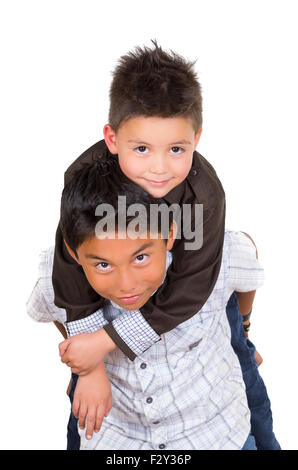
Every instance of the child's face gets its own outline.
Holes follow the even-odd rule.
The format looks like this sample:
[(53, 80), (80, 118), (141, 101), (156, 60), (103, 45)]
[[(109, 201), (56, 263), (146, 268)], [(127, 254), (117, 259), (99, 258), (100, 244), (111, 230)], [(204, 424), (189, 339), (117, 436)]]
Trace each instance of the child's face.
[(126, 233), (126, 238), (111, 238), (99, 239), (95, 237), (84, 241), (77, 250), (78, 259), (72, 250), (66, 245), (71, 256), (81, 265), (90, 284), (96, 292), (107, 299), (111, 300), (120, 306), (128, 310), (138, 309), (144, 305), (153, 293), (162, 283), (166, 268), (166, 252), (172, 248), (175, 236), (171, 230), (167, 245), (160, 235), (158, 239), (151, 239), (148, 232), (148, 238), (130, 239)]
[(182, 117), (166, 118), (141, 116), (141, 117), (132, 118), (122, 123), (116, 134), (108, 124), (104, 128), (104, 135), (106, 143), (111, 153), (118, 154), (120, 167), (125, 175), (155, 197), (163, 197), (186, 178), (192, 165), (193, 153), (198, 143), (202, 130), (195, 134), (192, 123), (189, 119)]

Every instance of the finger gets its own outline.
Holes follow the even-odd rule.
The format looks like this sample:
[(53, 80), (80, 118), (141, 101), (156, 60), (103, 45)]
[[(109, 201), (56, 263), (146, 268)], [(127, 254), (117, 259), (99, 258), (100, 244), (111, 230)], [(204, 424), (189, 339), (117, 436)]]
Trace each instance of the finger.
[(61, 357), (61, 362), (66, 363), (70, 361), (70, 359), (67, 353), (62, 356)]
[(85, 432), (86, 439), (90, 440), (92, 438), (94, 430), (95, 424), (95, 408), (93, 407), (91, 407), (88, 411), (86, 422), (86, 434)]
[(112, 407), (112, 396), (110, 396), (108, 400), (108, 401), (105, 413), (105, 417), (107, 417)]
[(101, 428), (102, 422), (104, 418), (104, 416), (103, 412), (101, 408), (100, 407), (97, 411), (95, 425), (94, 431), (97, 432), (99, 432), (100, 428)]
[(80, 429), (84, 429), (85, 427), (85, 423), (87, 412), (87, 406), (82, 404), (80, 404), (79, 412), (78, 417), (79, 421), (78, 422)]
[(75, 417), (78, 418), (79, 414), (80, 402), (74, 398), (72, 407), (72, 411)]
[(59, 352), (60, 356), (63, 356), (67, 349), (69, 345), (71, 340), (70, 339), (66, 339), (66, 340), (60, 343), (59, 346)]

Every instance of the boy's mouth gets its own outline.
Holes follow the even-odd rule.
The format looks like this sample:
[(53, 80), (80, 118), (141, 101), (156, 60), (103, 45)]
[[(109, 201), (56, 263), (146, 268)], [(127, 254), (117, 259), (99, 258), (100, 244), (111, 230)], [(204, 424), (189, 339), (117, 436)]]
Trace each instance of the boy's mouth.
[(134, 295), (134, 296), (118, 298), (121, 302), (127, 304), (131, 304), (135, 303), (140, 299), (143, 294), (144, 293), (139, 293), (141, 294)]
[(146, 182), (147, 181), (150, 184), (154, 186), (160, 187), (166, 185), (170, 180), (170, 179), (158, 181), (154, 180), (151, 180), (144, 178)]

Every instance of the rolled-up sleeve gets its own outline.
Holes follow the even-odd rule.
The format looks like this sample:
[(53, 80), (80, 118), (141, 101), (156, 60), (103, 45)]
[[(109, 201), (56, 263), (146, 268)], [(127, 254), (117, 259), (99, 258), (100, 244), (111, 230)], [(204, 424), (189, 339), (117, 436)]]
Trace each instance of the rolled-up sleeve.
[(239, 232), (228, 231), (227, 234), (229, 253), (227, 269), (227, 284), (230, 289), (237, 292), (249, 292), (257, 289), (263, 285), (265, 279), (264, 270), (260, 262), (256, 256), (256, 248), (252, 241), (242, 232), (238, 231)]
[(48, 304), (43, 294), (41, 286), (43, 280), (38, 279), (26, 304), (27, 313), (32, 319), (38, 322), (51, 322), (56, 321), (56, 319), (51, 312)]
[(38, 278), (26, 304), (26, 309), (29, 316), (34, 320), (38, 322), (52, 322), (57, 321), (63, 324), (66, 320), (66, 313), (65, 309), (57, 307), (54, 303), (54, 295), (52, 283), (52, 277), (53, 255), (54, 248), (52, 247), (47, 250), (42, 251), (39, 256), (38, 273)]

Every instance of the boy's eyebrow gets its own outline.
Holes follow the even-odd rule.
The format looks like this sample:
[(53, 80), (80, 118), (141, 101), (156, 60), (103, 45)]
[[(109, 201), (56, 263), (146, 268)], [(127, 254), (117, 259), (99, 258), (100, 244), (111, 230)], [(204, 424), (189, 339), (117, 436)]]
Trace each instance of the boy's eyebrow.
[(152, 246), (153, 244), (152, 240), (151, 242), (146, 243), (141, 246), (138, 250), (131, 255), (132, 256), (134, 256), (141, 251), (142, 251), (147, 248)]
[[(109, 260), (94, 254), (87, 254), (86, 253), (85, 258), (90, 259), (94, 259), (103, 261), (108, 262), (109, 262)], [(131, 256), (132, 257), (134, 256), (141, 251), (142, 251), (147, 248), (152, 246), (153, 244), (153, 242), (149, 242), (144, 244), (139, 248), (139, 249), (134, 252)]]
[(108, 260), (102, 257), (100, 257), (94, 254), (86, 254), (85, 257), (87, 259), (95, 259), (104, 261), (108, 262)]
[[(184, 139), (179, 141), (170, 143), (167, 145), (191, 145), (191, 142)], [(150, 145), (150, 144), (144, 141), (136, 140), (129, 140), (126, 142), (131, 143), (141, 144)]]

